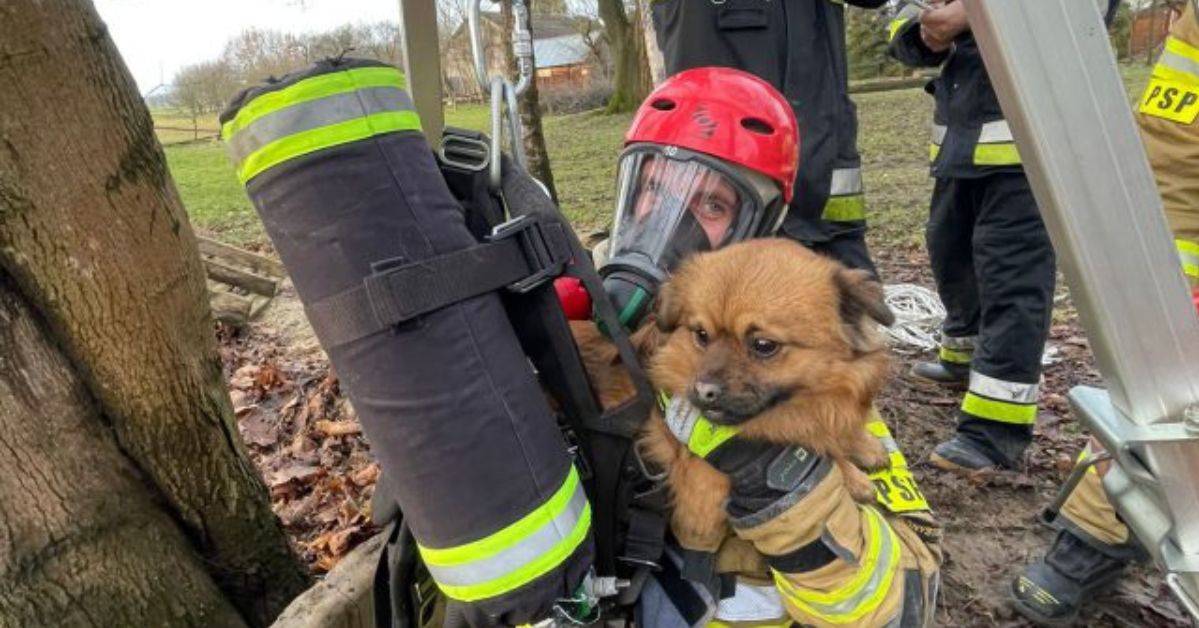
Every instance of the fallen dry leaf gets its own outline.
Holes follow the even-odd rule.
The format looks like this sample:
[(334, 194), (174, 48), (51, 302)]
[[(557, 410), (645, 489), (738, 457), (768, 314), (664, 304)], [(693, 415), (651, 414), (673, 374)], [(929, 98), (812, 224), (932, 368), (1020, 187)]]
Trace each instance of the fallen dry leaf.
[(356, 485), (362, 487), (375, 484), (380, 474), (381, 470), (377, 463), (372, 463), (354, 473), (351, 477), (351, 481)]
[(268, 447), (273, 445), (277, 442), (279, 435), (278, 431), (265, 416), (255, 413), (239, 421), (238, 426), (243, 439), (246, 443), (260, 447)]
[(355, 421), (337, 421), (321, 420), (316, 423), (315, 428), (327, 436), (344, 436), (360, 434), (362, 430), (361, 425)]
[(280, 486), (294, 481), (305, 483), (314, 480), (324, 472), (319, 466), (299, 463), (297, 464), (291, 464), (276, 472), (273, 476), (271, 483), (272, 487)]
[(230, 378), (229, 383), (230, 387), (236, 389), (245, 390), (250, 389), (255, 387), (256, 379), (260, 369), (257, 365), (247, 364), (237, 369)]

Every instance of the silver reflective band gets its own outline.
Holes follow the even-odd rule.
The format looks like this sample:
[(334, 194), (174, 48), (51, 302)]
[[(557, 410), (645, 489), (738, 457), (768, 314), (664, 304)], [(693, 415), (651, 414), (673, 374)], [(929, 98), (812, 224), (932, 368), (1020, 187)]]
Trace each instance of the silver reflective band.
[(770, 620), (780, 620), (788, 616), (778, 591), (773, 585), (755, 586), (737, 580), (733, 596), (719, 601), (714, 619), (729, 622), (762, 622)]
[(1024, 384), (997, 379), (972, 370), (970, 376), (969, 391), (994, 400), (1022, 404), (1036, 403), (1038, 396), (1039, 384)]
[(413, 107), (410, 96), (405, 90), (395, 87), (373, 87), (329, 96), (289, 106), (261, 117), (246, 127), (237, 131), (229, 140), (229, 150), (235, 163), (241, 163), (254, 152), (275, 141), (298, 133), (378, 113), (390, 111), (411, 111)]
[(579, 481), (564, 510), (537, 530), (513, 545), (487, 557), (452, 566), (425, 564), (437, 584), (451, 586), (472, 586), (484, 584), (508, 575), (551, 551), (572, 534), (588, 504), (583, 485)]
[(1172, 51), (1168, 48), (1168, 44), (1171, 38), (1167, 38), (1167, 48), (1163, 49), (1162, 53), (1158, 61), (1159, 64), (1178, 71), (1187, 73), (1199, 78), (1199, 64), (1193, 60)]
[(940, 345), (948, 349), (959, 351), (973, 351), (977, 342), (978, 336), (971, 336), (957, 337), (947, 336), (942, 332), (940, 338)]
[(843, 168), (833, 170), (829, 196), (844, 196), (860, 194), (863, 192), (862, 176), (862, 172), (861, 168)]
[(893, 437), (878, 437), (878, 439), (883, 446), (885, 450), (888, 454), (898, 452), (899, 448), (896, 442)]
[(1010, 128), (1006, 120), (998, 120), (983, 124), (978, 142), (982, 144), (1006, 143), (1015, 142)]
[(948, 128), (946, 125), (934, 124), (932, 128), (931, 139), (932, 143), (938, 146), (942, 145), (947, 134)]
[(684, 395), (674, 395), (665, 410), (665, 421), (672, 434), (682, 443), (689, 443), (692, 434), (700, 418), (700, 412), (687, 401)]

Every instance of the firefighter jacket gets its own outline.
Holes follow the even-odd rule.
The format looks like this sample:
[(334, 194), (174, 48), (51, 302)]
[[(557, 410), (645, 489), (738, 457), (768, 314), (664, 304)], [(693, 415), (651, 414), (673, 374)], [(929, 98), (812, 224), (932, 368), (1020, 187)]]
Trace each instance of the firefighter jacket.
[(890, 54), (906, 65), (917, 67), (935, 67), (943, 64), (941, 74), (926, 85), (926, 91), (933, 95), (935, 102), (934, 122), (930, 142), (930, 156), (932, 175), (937, 178), (978, 178), (998, 172), (1018, 172), (1022, 170), (1021, 160), (1008, 124), (1004, 118), (977, 45), (971, 33), (967, 32), (959, 36), (949, 50), (939, 53), (931, 51), (921, 39), (918, 11), (908, 5), (890, 25)]
[(1183, 14), (1174, 24), (1137, 109), (1137, 117), (1148, 157), (1162, 198), (1167, 220), (1174, 235), (1183, 270), (1192, 287), (1199, 287), (1199, 179), (1196, 175), (1196, 166), (1199, 162), (1199, 16), (1194, 3), (1187, 4)]
[(875, 413), (866, 427), (887, 449), (891, 466), (870, 474), (878, 495), (876, 504), (861, 505), (849, 495), (839, 466), (797, 447), (783, 448), (777, 458), (741, 463), (756, 456), (755, 446), (737, 437), (738, 428), (712, 424), (682, 398), (663, 400), (665, 422), (672, 433), (693, 453), (734, 478), (760, 472), (768, 489), (764, 505), (745, 508), (735, 485), (728, 507), (731, 533), (718, 548), (690, 546), (684, 534), (678, 538), (687, 549), (716, 552), (716, 571), (737, 574), (737, 586), (732, 599), (722, 600), (715, 614), (716, 625), (789, 625), (788, 618), (804, 626), (916, 627), (930, 625), (935, 607), (941, 559), (940, 531), (885, 423)]
[[(889, 26), (890, 45), (889, 54), (901, 62), (912, 67), (942, 67), (941, 74), (926, 85), (926, 91), (933, 95), (935, 102), (934, 121), (930, 141), (930, 156), (932, 175), (936, 178), (979, 178), (998, 172), (1022, 172), (1022, 162), (1010, 128), (1004, 117), (977, 44), (971, 32), (960, 34), (948, 51), (934, 52), (922, 42), (918, 17), (920, 10), (908, 4)], [(1108, 24), (1114, 15), (1119, 0), (1096, 0), (1097, 8), (1104, 11)]]
[[(788, 235), (806, 243), (827, 242), (832, 232), (827, 222), (859, 222), (865, 219), (860, 156), (857, 149), (856, 109), (848, 95), (848, 72), (843, 0), (655, 0), (652, 9), (657, 38), (669, 75), (694, 67), (709, 66), (734, 67), (762, 77), (787, 97), (796, 112), (801, 134), (800, 168), (794, 197), (782, 230)], [(846, 0), (849, 4), (869, 8), (881, 7), (886, 0)]]

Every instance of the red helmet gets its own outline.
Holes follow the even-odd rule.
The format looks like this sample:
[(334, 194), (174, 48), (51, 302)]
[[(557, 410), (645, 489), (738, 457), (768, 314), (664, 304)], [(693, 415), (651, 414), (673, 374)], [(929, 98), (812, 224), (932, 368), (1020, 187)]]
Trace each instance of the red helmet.
[(653, 91), (640, 107), (626, 136), (626, 144), (647, 143), (680, 147), (708, 155), (762, 174), (776, 182), (782, 190), (784, 202), (790, 204), (799, 163), (799, 132), (794, 112), (786, 98), (767, 82), (747, 72), (723, 67), (704, 67), (684, 71), (669, 78)]
[(743, 71), (716, 67), (687, 70), (668, 79), (647, 98), (634, 118), (619, 165), (613, 232), (607, 262), (601, 270), (606, 291), (627, 326), (635, 327), (653, 301), (657, 286), (688, 256), (747, 239), (774, 235), (784, 219), (792, 194), (800, 155), (796, 118), (786, 99), (767, 83)]

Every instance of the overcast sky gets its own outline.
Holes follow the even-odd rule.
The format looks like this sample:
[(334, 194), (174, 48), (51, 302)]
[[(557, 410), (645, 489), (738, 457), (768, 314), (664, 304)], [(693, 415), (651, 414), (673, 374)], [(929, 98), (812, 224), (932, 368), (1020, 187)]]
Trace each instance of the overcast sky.
[(226, 41), (249, 27), (269, 28), (296, 33), (326, 30), (347, 23), (367, 23), (383, 20), (398, 21), (400, 0), (94, 0), (97, 9), (106, 23), (126, 63), (144, 94), (161, 83), (170, 83), (175, 72), (182, 66), (215, 58), (222, 50)]

